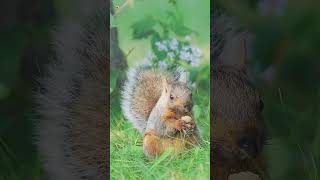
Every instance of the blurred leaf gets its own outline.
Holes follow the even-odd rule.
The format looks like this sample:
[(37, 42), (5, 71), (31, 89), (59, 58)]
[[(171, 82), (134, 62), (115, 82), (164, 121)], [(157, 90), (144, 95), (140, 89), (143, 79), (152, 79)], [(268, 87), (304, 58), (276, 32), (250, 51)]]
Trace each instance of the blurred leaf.
[(142, 39), (146, 38), (155, 32), (155, 30), (153, 29), (156, 23), (156, 21), (150, 16), (148, 16), (141, 20), (136, 22), (130, 27), (133, 29), (133, 33), (132, 35), (133, 39)]
[(168, 11), (167, 13), (168, 17), (169, 25), (171, 29), (176, 35), (180, 36), (184, 36), (189, 35), (193, 33), (194, 33), (194, 31), (184, 25), (184, 23), (183, 16), (178, 12), (174, 12)]
[(176, 5), (177, 4), (177, 0), (169, 0), (169, 3), (173, 5)]

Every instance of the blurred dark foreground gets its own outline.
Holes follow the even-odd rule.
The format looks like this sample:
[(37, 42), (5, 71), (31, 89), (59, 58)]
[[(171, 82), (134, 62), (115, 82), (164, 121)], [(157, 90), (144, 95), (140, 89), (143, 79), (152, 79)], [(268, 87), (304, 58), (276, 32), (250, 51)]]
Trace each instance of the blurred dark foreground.
[(31, 118), (35, 118), (32, 108), (33, 107), (32, 92), (37, 85), (36, 79), (43, 74), (43, 67), (49, 60), (51, 41), (50, 32), (54, 23), (57, 9), (53, 4), (58, 2), (48, 0), (42, 1), (38, 0), (30, 1), (15, 0), (11, 1), (1, 1), (0, 4), (0, 170), (0, 179), (41, 179), (43, 173), (35, 147), (32, 143), (32, 130), (33, 126)]
[(259, 88), (263, 98), (264, 104), (264, 117), (268, 128), (269, 140), (265, 150), (267, 155), (268, 167), (271, 179), (281, 180), (286, 179), (296, 180), (307, 179), (319, 179), (320, 169), (320, 72), (320, 13), (319, 9), (320, 5), (320, 1), (312, 0), (301, 1), (295, 0), (270, 0), (256, 1), (252, 0), (236, 1), (226, 0), (228, 1), (218, 1), (217, 5), (218, 13), (226, 13), (235, 17), (242, 29), (247, 29), (252, 35), (252, 47), (249, 60), (249, 64), (252, 71), (251, 75), (254, 82)]

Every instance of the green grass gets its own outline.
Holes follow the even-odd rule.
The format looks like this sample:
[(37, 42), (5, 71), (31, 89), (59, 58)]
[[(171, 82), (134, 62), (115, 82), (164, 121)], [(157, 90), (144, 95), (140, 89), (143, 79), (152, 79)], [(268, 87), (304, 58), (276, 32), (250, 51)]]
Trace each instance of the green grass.
[[(186, 179), (209, 179), (210, 173), (210, 149), (209, 134), (205, 133), (203, 146), (195, 147), (179, 154), (171, 156), (170, 150), (155, 159), (151, 160), (144, 156), (142, 148), (142, 135), (134, 128), (131, 125), (128, 121), (124, 120), (120, 112), (113, 112), (111, 116), (110, 145), (110, 165), (111, 179)], [(209, 122), (209, 113), (208, 115), (208, 119), (203, 119), (196, 122), (202, 130), (208, 131), (209, 127), (208, 120)]]

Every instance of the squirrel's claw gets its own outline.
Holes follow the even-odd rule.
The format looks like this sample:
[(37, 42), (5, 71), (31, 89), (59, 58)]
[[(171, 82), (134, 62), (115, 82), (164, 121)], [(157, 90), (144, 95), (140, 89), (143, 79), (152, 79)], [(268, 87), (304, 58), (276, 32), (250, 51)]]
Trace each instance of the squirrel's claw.
[(178, 123), (177, 130), (182, 131), (193, 131), (195, 127), (195, 122), (191, 121), (187, 122), (181, 119), (180, 119)]
[(181, 120), (177, 120), (175, 129), (179, 130), (179, 131), (187, 129), (187, 123), (185, 121)]

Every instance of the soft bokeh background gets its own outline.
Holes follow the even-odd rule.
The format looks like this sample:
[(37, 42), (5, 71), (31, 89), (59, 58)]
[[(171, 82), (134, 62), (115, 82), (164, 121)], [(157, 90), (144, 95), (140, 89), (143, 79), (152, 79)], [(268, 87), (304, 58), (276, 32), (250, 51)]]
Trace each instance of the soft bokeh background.
[[(168, 37), (169, 39), (176, 38), (179, 40), (184, 39), (187, 34), (191, 36), (191, 45), (200, 49), (202, 54), (199, 60), (199, 66), (185, 66), (190, 73), (190, 79), (192, 84), (194, 105), (193, 112), (198, 125), (201, 128), (204, 140), (203, 146), (194, 148), (172, 158), (166, 153), (154, 160), (149, 160), (144, 156), (142, 148), (142, 135), (127, 121), (123, 118), (123, 114), (119, 108), (119, 90), (112, 86), (117, 86), (116, 79), (119, 79), (119, 74), (120, 69), (111, 73), (111, 102), (110, 115), (111, 119), (110, 138), (111, 142), (110, 147), (111, 179), (209, 179), (210, 171), (210, 149), (209, 136), (210, 132), (209, 128), (210, 120), (209, 116), (210, 108), (210, 74), (209, 70), (210, 64), (210, 0), (199, 1), (189, 0), (179, 0), (175, 1), (169, 0), (137, 0), (128, 2), (133, 3), (125, 7), (117, 14), (113, 20), (113, 24), (118, 30), (119, 45), (126, 57), (128, 68), (142, 63), (155, 42), (159, 42), (162, 38), (153, 41), (152, 37), (148, 37), (140, 39), (134, 39), (132, 25), (150, 16), (165, 23), (169, 22), (167, 12), (172, 12), (183, 17), (183, 22), (184, 26), (189, 28), (196, 32), (191, 34), (183, 33), (185, 29), (177, 23), (172, 25), (169, 30), (176, 29), (179, 35), (171, 32)], [(146, 30), (149, 24), (144, 22), (135, 28), (143, 36), (147, 34)], [(115, 0), (114, 6), (120, 6), (129, 1), (119, 0)], [(159, 25), (155, 26), (156, 31), (161, 32)], [(112, 61), (117, 61), (117, 59), (112, 59)], [(172, 4), (176, 1), (176, 5)], [(120, 72), (125, 74), (125, 71)]]
[(35, 148), (32, 144), (32, 119), (33, 115), (32, 108), (33, 106), (31, 93), (36, 83), (34, 79), (40, 75), (43, 65), (48, 62), (48, 54), (50, 50), (50, 46), (51, 38), (49, 34), (51, 30), (51, 25), (55, 20), (55, 16), (57, 8), (54, 1), (33, 1), (13, 0), (11, 1), (1, 1), (0, 4), (0, 179), (40, 179), (42, 176), (42, 170)]
[(320, 61), (319, 57), (320, 43), (320, 13), (319, 8), (320, 2), (315, 0), (308, 0), (304, 1), (292, 0), (288, 1), (284, 0), (273, 1), (269, 0), (258, 1), (254, 0), (236, 1), (229, 0), (225, 1), (218, 1), (219, 8), (222, 12), (230, 14), (234, 16), (244, 29), (248, 29), (254, 36), (252, 48), (252, 54), (249, 65), (253, 72), (253, 78), (255, 83), (261, 91), (265, 106), (264, 115), (268, 128), (268, 132), (270, 139), (266, 148), (266, 156), (269, 167), (269, 172), (271, 179), (278, 180), (288, 179), (292, 180), (311, 179), (319, 179), (320, 168), (320, 108), (319, 104), (320, 100)]
[(76, 15), (81, 7), (87, 9), (89, 8), (79, 1), (75, 1), (49, 0), (33, 0), (29, 1), (19, 0), (2, 0), (0, 3), (0, 180), (15, 179), (19, 180), (23, 179), (27, 180), (46, 179), (42, 169), (38, 154), (34, 145), (34, 125), (33, 123), (37, 116), (33, 109), (35, 105), (34, 102), (33, 92), (40, 88), (37, 79), (45, 74), (45, 68), (47, 64), (53, 61), (52, 45), (54, 41), (51, 33), (56, 29), (58, 22), (63, 18)]
[[(132, 24), (142, 19), (147, 16), (152, 16), (161, 20), (165, 20), (167, 18), (166, 13), (168, 11), (173, 11), (176, 9), (166, 0), (162, 1), (152, 0), (135, 0), (132, 6), (128, 6), (124, 9), (119, 14), (116, 18), (116, 24), (118, 28), (119, 34), (119, 43), (122, 49), (125, 54), (130, 53), (127, 58), (129, 65), (133, 65), (138, 61), (143, 59), (147, 53), (150, 48), (150, 39), (145, 39), (137, 41), (132, 38)], [(199, 1), (189, 0), (183, 0), (185, 1), (177, 0), (178, 8), (184, 19), (185, 25), (198, 33), (198, 35), (193, 37), (193, 43), (199, 46), (204, 52), (204, 56), (203, 60), (209, 61), (210, 41), (209, 34), (210, 36), (210, 1), (208, 0)], [(113, 0), (115, 6), (123, 4), (124, 0)], [(133, 48), (132, 52), (129, 51)]]

